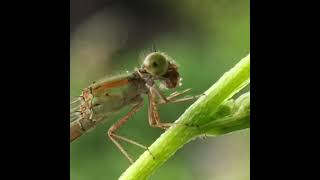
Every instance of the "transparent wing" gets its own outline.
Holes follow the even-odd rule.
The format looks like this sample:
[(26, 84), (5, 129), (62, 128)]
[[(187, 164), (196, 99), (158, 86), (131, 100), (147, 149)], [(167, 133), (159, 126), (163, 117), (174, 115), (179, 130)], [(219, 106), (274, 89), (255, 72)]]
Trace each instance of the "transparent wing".
[(81, 97), (70, 97), (70, 123), (79, 119), (80, 117), (80, 109), (81, 101)]

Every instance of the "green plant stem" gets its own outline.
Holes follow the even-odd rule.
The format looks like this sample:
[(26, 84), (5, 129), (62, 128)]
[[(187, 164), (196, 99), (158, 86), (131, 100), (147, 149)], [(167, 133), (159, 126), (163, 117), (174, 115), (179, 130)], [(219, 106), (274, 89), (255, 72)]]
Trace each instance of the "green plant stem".
[(191, 140), (200, 135), (207, 134), (216, 136), (238, 130), (244, 129), (249, 127), (250, 103), (250, 94), (248, 93), (241, 96), (236, 100), (229, 100), (232, 96), (238, 92), (250, 82), (250, 53), (228, 72), (226, 73), (194, 103), (182, 114), (176, 122), (177, 125), (171, 127), (156, 140), (149, 148), (153, 156), (147, 151), (142, 154), (137, 161), (133, 164), (123, 173), (119, 179), (124, 180), (143, 180), (149, 177), (180, 148)]
[(203, 134), (216, 136), (225, 134), (238, 130), (249, 128), (250, 124), (249, 117), (250, 119), (250, 92), (247, 92), (239, 97), (236, 101), (231, 100), (226, 102), (222, 104), (217, 112), (221, 117), (217, 117), (213, 119), (208, 123), (199, 127), (200, 134)]

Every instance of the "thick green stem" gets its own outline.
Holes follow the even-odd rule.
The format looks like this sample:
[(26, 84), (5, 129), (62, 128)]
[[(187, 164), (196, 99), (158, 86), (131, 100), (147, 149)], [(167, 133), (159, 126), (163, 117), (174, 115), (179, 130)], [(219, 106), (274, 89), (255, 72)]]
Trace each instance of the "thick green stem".
[(250, 114), (250, 92), (247, 92), (235, 100), (229, 100), (222, 104), (216, 114), (216, 117), (212, 119), (213, 120), (203, 125), (198, 128), (200, 132), (199, 134), (203, 134), (216, 136), (221, 135), (238, 130), (245, 129), (250, 127), (250, 120), (249, 122)]
[(184, 112), (176, 122), (177, 125), (170, 128), (157, 139), (149, 148), (153, 156), (147, 151), (142, 154), (139, 159), (124, 172), (120, 178), (122, 180), (142, 180), (147, 179), (151, 175), (181, 147), (197, 136), (202, 134), (219, 135), (242, 129), (249, 128), (250, 97), (248, 93), (240, 97), (235, 101), (229, 99), (238, 92), (250, 82), (250, 54), (244, 58), (234, 67), (228, 72), (223, 75), (212, 87), (207, 90), (201, 98), (200, 98)]

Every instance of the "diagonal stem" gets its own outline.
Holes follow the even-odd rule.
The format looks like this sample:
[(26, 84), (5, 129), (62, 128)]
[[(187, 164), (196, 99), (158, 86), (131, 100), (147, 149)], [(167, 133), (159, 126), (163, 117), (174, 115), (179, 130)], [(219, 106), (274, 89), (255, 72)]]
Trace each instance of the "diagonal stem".
[[(237, 118), (229, 120), (228, 123), (220, 123), (220, 128), (215, 127), (215, 124), (211, 123), (218, 119), (224, 119), (221, 116), (221, 111), (225, 112), (225, 116), (231, 117), (236, 115), (240, 110), (249, 114), (250, 106), (242, 104), (244, 103), (250, 103), (250, 96), (246, 95), (245, 97), (246, 101), (242, 101), (238, 100), (234, 101), (228, 101), (232, 96), (238, 92), (250, 82), (250, 55), (244, 58), (234, 67), (230, 71), (226, 73), (211, 87), (204, 93), (205, 95), (201, 97), (182, 114), (176, 122), (180, 124), (192, 124), (200, 127), (199, 128), (183, 126), (173, 126), (160, 136), (149, 148), (154, 157), (150, 156), (148, 152), (143, 153), (137, 161), (132, 165), (121, 175), (120, 180), (140, 180), (147, 179), (179, 149), (185, 144), (199, 135), (208, 133), (212, 135), (219, 135), (238, 130), (248, 128), (248, 126), (232, 126), (238, 123)], [(246, 118), (238, 118), (240, 120), (244, 120), (249, 126), (249, 116)], [(227, 131), (218, 131), (224, 129), (228, 129), (229, 125), (233, 127)], [(216, 131), (211, 131), (214, 127)], [(219, 121), (216, 121), (216, 126)], [(240, 113), (238, 115), (244, 115)]]

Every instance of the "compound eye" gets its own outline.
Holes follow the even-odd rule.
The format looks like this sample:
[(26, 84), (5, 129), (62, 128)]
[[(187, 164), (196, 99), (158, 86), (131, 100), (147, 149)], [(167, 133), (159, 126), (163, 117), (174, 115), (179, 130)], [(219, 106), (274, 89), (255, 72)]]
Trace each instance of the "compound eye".
[(158, 52), (156, 52), (149, 54), (145, 59), (143, 65), (147, 72), (151, 74), (152, 75), (156, 76), (160, 76), (165, 75), (168, 69), (168, 64), (169, 64), (167, 59), (166, 56)]

